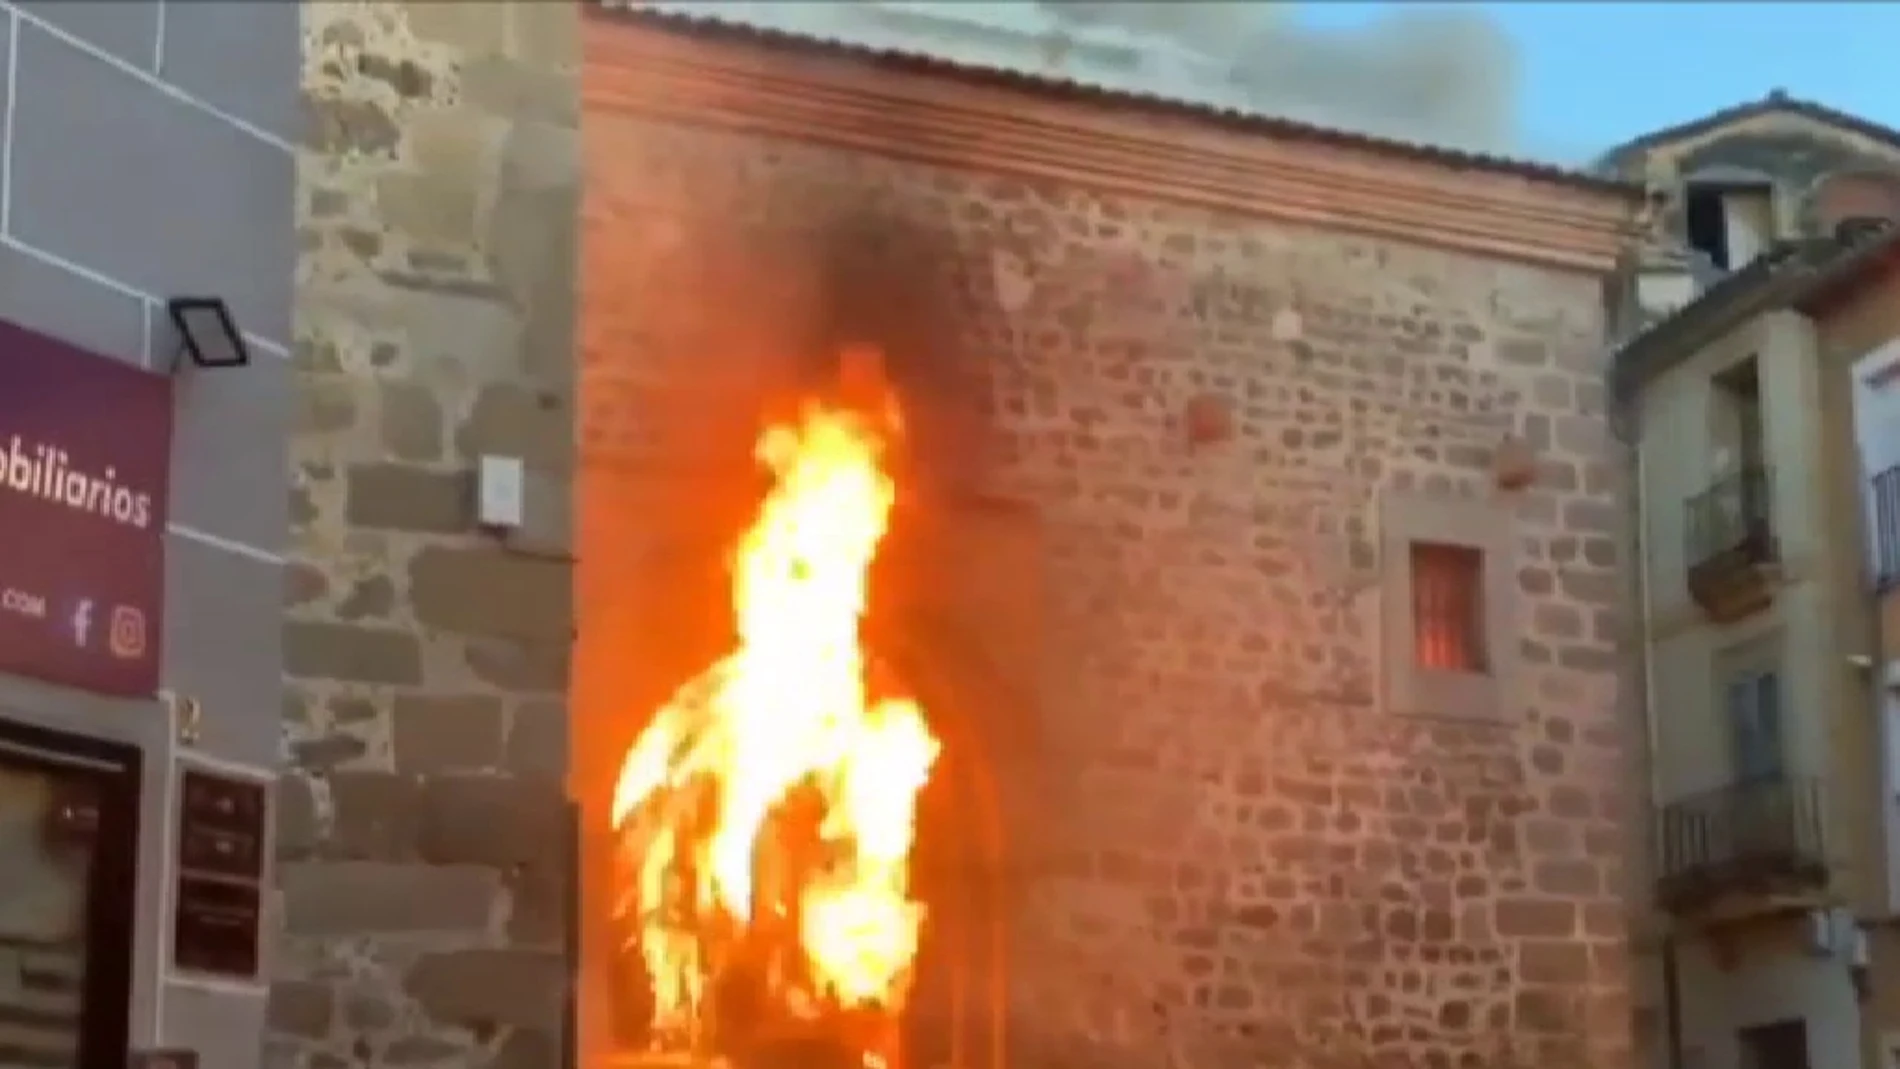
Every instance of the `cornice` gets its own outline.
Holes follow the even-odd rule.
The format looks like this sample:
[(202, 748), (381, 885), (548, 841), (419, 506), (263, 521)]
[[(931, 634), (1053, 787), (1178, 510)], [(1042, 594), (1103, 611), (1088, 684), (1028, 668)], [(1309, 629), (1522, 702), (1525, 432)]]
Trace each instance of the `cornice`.
[(1316, 139), (1226, 128), (1213, 112), (1207, 117), (1121, 113), (1089, 99), (1066, 97), (1059, 82), (1046, 93), (994, 86), (943, 71), (894, 69), (850, 48), (792, 50), (768, 38), (714, 37), (651, 22), (594, 16), (585, 20), (583, 99), (586, 110), (805, 141), (922, 163), (1078, 183), (1109, 192), (1587, 272), (1611, 272), (1635, 231), (1636, 191), (1541, 176), (1507, 166), (1455, 165), (1429, 150), (1375, 142), (1332, 144)]

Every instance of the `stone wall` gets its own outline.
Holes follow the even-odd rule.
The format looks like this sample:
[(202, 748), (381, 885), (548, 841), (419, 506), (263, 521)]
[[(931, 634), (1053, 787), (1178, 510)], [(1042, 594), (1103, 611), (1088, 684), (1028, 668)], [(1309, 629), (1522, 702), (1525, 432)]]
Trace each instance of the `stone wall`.
[[(583, 439), (627, 499), (617, 522), (590, 484), (585, 546), (614, 545), (663, 572), (681, 558), (654, 532), (698, 486), (743, 463), (762, 382), (792, 383), (795, 363), (842, 339), (869, 337), (890, 347), (925, 438), (922, 473), (1019, 517), (1039, 560), (996, 611), (962, 617), (1019, 700), (979, 728), (1005, 804), (1011, 1046), (1023, 1063), (1356, 1066), (1615, 1066), (1628, 1061), (1623, 734), (1616, 709), (1620, 464), (1606, 430), (1598, 279), (1035, 181), (940, 169), (810, 144), (589, 112)], [(1380, 559), (1376, 501), (1394, 488), (1451, 501), (1490, 497), (1494, 448), (1510, 432), (1530, 447), (1538, 482), (1506, 503), (1515, 520), (1521, 665), (1501, 723), (1410, 718), (1382, 703), (1379, 598), (1396, 565)], [(704, 615), (695, 605), (650, 597), (657, 579), (607, 573), (590, 549), (587, 592), (624, 609), (614, 643), (645, 658)], [(995, 577), (987, 542), (960, 540), (931, 563), (951, 586)], [(1204, 395), (1232, 413), (1232, 440), (1195, 444), (1183, 422)], [(1011, 622), (1032, 609), (1046, 619), (1032, 645)], [(643, 702), (665, 683), (622, 684)]]
[[(283, 926), (270, 1011), (269, 1065), (478, 1064), (536, 1069), (557, 1064), (562, 1041), (569, 825), (563, 796), (571, 572), (563, 521), (573, 463), (573, 284), (578, 192), (578, 13), (573, 3), (369, 3), (305, 4), (302, 87), (308, 124), (299, 156), (299, 263), (294, 355), (300, 411), (292, 445), (292, 565), (286, 596), (284, 743), (288, 760), (280, 835)], [(472, 471), (483, 453), (522, 457), (530, 470), (530, 525), (506, 543), (474, 531)]]

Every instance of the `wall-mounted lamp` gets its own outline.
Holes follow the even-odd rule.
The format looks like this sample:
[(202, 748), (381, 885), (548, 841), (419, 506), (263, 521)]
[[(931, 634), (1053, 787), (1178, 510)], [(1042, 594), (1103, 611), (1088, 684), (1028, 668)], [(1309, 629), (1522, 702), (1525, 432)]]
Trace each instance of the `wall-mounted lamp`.
[(167, 300), (167, 312), (181, 340), (180, 350), (174, 355), (173, 370), (186, 355), (196, 367), (211, 369), (242, 367), (249, 363), (250, 353), (225, 301), (218, 297), (178, 297)]

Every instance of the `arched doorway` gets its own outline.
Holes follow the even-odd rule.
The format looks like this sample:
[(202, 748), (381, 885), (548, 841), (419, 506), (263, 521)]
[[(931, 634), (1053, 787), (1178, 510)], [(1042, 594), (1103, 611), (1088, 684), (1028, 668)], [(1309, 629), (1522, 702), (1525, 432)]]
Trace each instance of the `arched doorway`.
[[(1041, 533), (1031, 513), (994, 502), (927, 500), (921, 494), (901, 505), (875, 572), (866, 647), (921, 703), (944, 750), (920, 804), (915, 890), (930, 911), (905, 1028), (907, 1065), (1001, 1069), (1006, 1052), (1012, 855), (1006, 811), (1012, 770), (1031, 767), (1037, 717), (1033, 675), (1041, 633)], [(673, 688), (716, 659), (731, 643), (724, 553), (758, 499), (745, 479), (665, 479), (648, 472), (598, 470), (584, 494), (574, 687), (573, 787), (585, 825), (580, 905), (582, 1061), (590, 1066), (621, 1060), (638, 1033), (624, 1022), (642, 1011), (611, 925), (614, 843), (606, 809), (620, 758)]]

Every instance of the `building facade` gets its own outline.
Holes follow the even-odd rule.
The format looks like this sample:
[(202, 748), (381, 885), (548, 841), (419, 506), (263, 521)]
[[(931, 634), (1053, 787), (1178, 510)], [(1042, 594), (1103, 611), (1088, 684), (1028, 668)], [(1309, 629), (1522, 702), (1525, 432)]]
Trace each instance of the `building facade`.
[(1866, 745), (1872, 767), (1860, 773), (1871, 788), (1861, 796), (1854, 841), (1864, 852), (1868, 901), (1861, 907), (1869, 932), (1865, 1001), (1867, 1064), (1884, 1068), (1900, 1063), (1900, 944), (1892, 925), (1900, 892), (1900, 723), (1895, 687), (1900, 675), (1893, 666), (1900, 616), (1893, 590), (1896, 537), (1895, 412), (1889, 383), (1900, 325), (1892, 304), (1900, 285), (1895, 239), (1887, 237), (1806, 302), (1816, 320), (1830, 409), (1851, 417), (1838, 421), (1829, 440), (1828, 470), (1839, 473), (1830, 486), (1844, 515), (1836, 536), (1843, 554), (1860, 565), (1842, 569), (1851, 587), (1843, 615), (1868, 651), (1869, 701), (1861, 708), (1865, 720), (1853, 741)]
[[(292, 391), (290, 374), (294, 87), (281, 73), (297, 56), (297, 14), (291, 6), (0, 3), (0, 71), (7, 99), (0, 131), (0, 434), (4, 675), (0, 679), (0, 916), (0, 1062), (42, 1065), (123, 1065), (125, 1050), (172, 1046), (201, 1050), (205, 1066), (254, 1066), (268, 995), (267, 801), (278, 758), (285, 445)], [(186, 297), (220, 300), (249, 354), (243, 366), (200, 366), (184, 354), (169, 302)], [(234, 848), (219, 860), (201, 852), (213, 838)], [(247, 41), (238, 51), (221, 44), (233, 32)], [(206, 804), (232, 819), (203, 820)]]
[[(976, 839), (971, 864), (932, 874), (932, 930), (942, 956), (925, 970), (913, 1005), (925, 1062), (956, 1046), (954, 965), (973, 960), (996, 1010), (962, 1048), (980, 1062), (995, 1042), (1018, 1061), (1182, 1058), (1186, 1064), (1250, 1064), (1267, 1048), (1300, 1065), (1358, 1064), (1369, 1056), (1488, 1065), (1620, 1065), (1629, 1057), (1624, 824), (1629, 775), (1616, 644), (1623, 463), (1607, 428), (1604, 289), (1636, 206), (1626, 188), (1544, 170), (1202, 111), (686, 17), (620, 12), (587, 23), (580, 639), (576, 658), (574, 787), (588, 827), (600, 827), (615, 763), (649, 709), (719, 647), (719, 552), (747, 500), (748, 452), (762, 397), (794, 389), (848, 342), (883, 348), (911, 426), (912, 517), (881, 624), (972, 770), (921, 834)], [(616, 1044), (612, 959), (597, 906), (583, 909), (584, 1059)], [(604, 902), (607, 846), (590, 851), (584, 902)]]
[(1651, 881), (1659, 918), (1639, 928), (1649, 1001), (1644, 1018), (1655, 1064), (1885, 1064), (1882, 966), (1894, 795), (1872, 688), (1879, 671), (1866, 515), (1871, 487), (1854, 447), (1866, 390), (1849, 386), (1879, 343), (1865, 297), (1831, 297), (1883, 265), (1892, 242), (1883, 228), (1900, 213), (1900, 135), (1782, 95), (1644, 138), (1612, 154), (1612, 163), (1647, 180), (1662, 225), (1645, 254), (1629, 322), (1640, 332), (1617, 356), (1616, 384), (1635, 447), (1640, 526), (1637, 568), (1654, 822)]
[[(977, 1041), (1017, 1057), (1166, 1056), (1241, 1066), (1272, 1045), (1315, 1067), (1381, 1054), (1491, 1066), (1619, 1064), (1627, 1055), (1623, 738), (1614, 617), (1622, 485), (1604, 399), (1603, 292), (1633, 211), (1627, 188), (1546, 169), (1164, 107), (828, 47), (548, 3), (0, 4), (8, 92), (0, 180), (0, 311), (10, 367), (102, 368), (80, 412), (119, 395), (164, 419), (60, 422), (4, 401), (11, 538), (50, 566), (5, 574), (0, 604), (33, 641), (6, 644), (0, 716), (0, 860), (34, 874), (34, 897), (1, 908), (0, 1059), (104, 1069), (130, 1052), (188, 1052), (213, 1069), (400, 1064), (538, 1068), (611, 1054), (615, 989), (592, 919), (604, 775), (696, 642), (723, 583), (714, 566), (760, 384), (800, 384), (796, 362), (848, 339), (884, 343), (914, 419), (916, 520), (894, 545), (896, 655), (940, 701), (955, 770), (932, 805), (929, 838), (978, 847), (926, 879), (946, 946), (991, 931)], [(249, 360), (191, 359), (169, 323), (172, 297), (220, 299)], [(920, 980), (919, 1043), (945, 1042), (957, 984), (940, 971)], [(102, 521), (148, 487), (164, 489), (165, 523)], [(120, 563), (162, 569), (162, 584), (98, 590)], [(73, 484), (88, 528), (49, 520)], [(736, 78), (750, 89), (735, 112), (717, 87)]]

